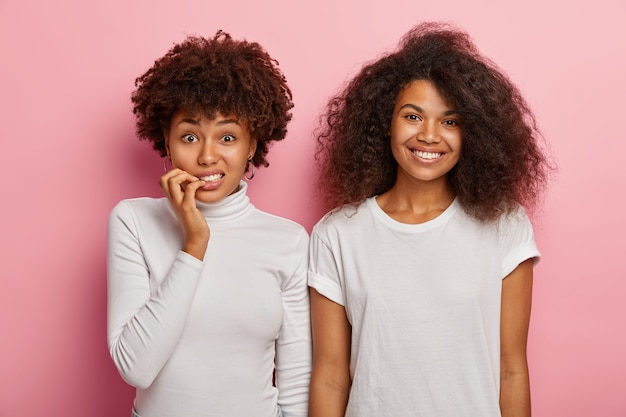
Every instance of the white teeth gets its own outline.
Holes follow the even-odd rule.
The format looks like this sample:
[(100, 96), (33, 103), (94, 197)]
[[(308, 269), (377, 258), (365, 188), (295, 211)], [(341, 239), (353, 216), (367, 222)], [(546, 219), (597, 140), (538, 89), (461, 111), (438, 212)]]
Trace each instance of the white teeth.
[(439, 158), (442, 154), (443, 153), (427, 152), (416, 150), (417, 151), (413, 151), (415, 155), (423, 159), (434, 159)]
[(201, 177), (200, 176), (200, 180), (206, 181), (209, 182), (215, 182), (219, 180), (223, 177), (223, 174), (212, 174), (212, 175)]

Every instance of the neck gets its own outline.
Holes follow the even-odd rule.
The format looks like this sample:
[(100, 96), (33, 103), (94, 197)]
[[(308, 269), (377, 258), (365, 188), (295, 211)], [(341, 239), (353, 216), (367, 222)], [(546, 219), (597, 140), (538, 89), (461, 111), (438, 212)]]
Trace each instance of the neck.
[(435, 218), (445, 211), (454, 200), (455, 196), (448, 182), (447, 177), (443, 177), (439, 180), (431, 181), (397, 181), (392, 188), (377, 198), (377, 202), (383, 211), (396, 220), (404, 223), (417, 224), (426, 222)]
[(205, 218), (211, 221), (219, 221), (235, 219), (240, 216), (246, 213), (253, 207), (250, 203), (249, 199), (246, 194), (247, 188), (247, 183), (241, 182), (237, 191), (219, 201), (212, 203), (204, 203), (196, 200), (196, 206), (203, 214)]

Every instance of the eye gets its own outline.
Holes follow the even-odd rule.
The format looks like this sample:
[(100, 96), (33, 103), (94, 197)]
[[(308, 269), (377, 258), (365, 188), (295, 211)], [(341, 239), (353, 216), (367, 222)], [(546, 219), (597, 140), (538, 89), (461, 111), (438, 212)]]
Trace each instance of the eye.
[(228, 143), (236, 141), (234, 136), (230, 134), (225, 134), (227, 135), (222, 136), (221, 141)]
[(183, 142), (190, 143), (197, 142), (198, 140), (196, 136), (192, 134), (186, 134), (182, 136), (182, 138)]
[(422, 119), (416, 114), (408, 114), (404, 117), (410, 121), (419, 121)]
[(450, 119), (446, 119), (448, 120), (444, 120), (443, 124), (446, 126), (450, 127), (454, 127), (459, 126), (459, 122), (458, 120)]

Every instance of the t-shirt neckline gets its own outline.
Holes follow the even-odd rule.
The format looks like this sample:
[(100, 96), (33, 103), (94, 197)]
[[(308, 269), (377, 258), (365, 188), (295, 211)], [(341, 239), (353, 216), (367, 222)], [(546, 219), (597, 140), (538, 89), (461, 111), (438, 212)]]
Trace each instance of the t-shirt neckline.
[(410, 233), (418, 233), (433, 229), (447, 223), (452, 216), (460, 209), (458, 198), (455, 197), (451, 204), (438, 216), (426, 222), (417, 224), (411, 224), (399, 222), (388, 215), (378, 204), (376, 200), (376, 196), (366, 199), (366, 205), (376, 218), (389, 227), (395, 230)]

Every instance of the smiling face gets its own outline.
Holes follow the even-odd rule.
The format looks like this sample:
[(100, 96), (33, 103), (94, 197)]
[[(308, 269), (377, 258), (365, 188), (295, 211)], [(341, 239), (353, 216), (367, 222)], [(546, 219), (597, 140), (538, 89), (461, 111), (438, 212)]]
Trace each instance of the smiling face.
[(256, 149), (256, 140), (251, 137), (247, 123), (233, 115), (225, 115), (218, 112), (214, 119), (180, 110), (172, 118), (169, 129), (166, 133), (166, 146), (172, 161), (172, 166), (183, 170), (207, 182), (196, 193), (196, 200), (207, 203), (214, 203), (237, 191), (238, 187), (246, 168), (248, 160), (252, 158)]
[(462, 144), (462, 137), (458, 114), (444, 99), (431, 82), (424, 80), (418, 80), (410, 83), (401, 90), (396, 99), (390, 130), (392, 152), (398, 165), (398, 172), (397, 181), (423, 182), (442, 182), (447, 184), (447, 174), (457, 163), (460, 157)]

